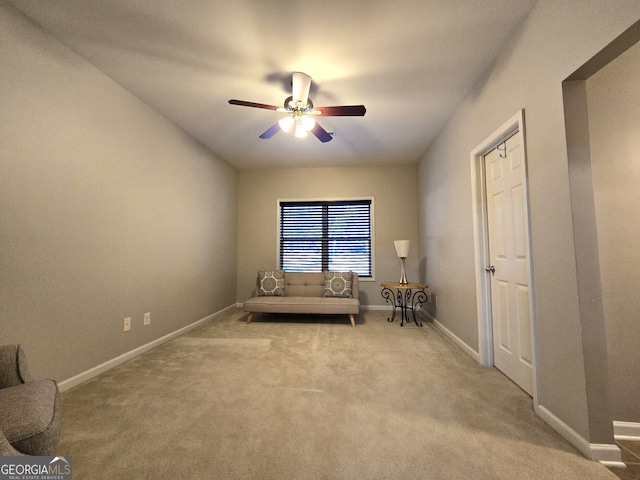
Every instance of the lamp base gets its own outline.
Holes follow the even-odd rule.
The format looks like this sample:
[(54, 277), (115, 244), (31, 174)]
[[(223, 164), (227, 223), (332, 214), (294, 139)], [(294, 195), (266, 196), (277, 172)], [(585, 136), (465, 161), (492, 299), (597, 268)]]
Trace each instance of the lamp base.
[(399, 283), (404, 285), (409, 283), (407, 280), (406, 276), (406, 272), (405, 263), (406, 257), (401, 257), (401, 274), (400, 281)]

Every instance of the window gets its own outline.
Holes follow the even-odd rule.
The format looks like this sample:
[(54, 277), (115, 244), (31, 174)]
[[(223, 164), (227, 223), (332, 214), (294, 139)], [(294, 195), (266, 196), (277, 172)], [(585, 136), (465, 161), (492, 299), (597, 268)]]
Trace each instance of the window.
[(355, 271), (362, 277), (372, 277), (372, 223), (371, 219), (372, 201), (368, 200), (328, 201), (280, 201), (280, 268), (290, 272)]

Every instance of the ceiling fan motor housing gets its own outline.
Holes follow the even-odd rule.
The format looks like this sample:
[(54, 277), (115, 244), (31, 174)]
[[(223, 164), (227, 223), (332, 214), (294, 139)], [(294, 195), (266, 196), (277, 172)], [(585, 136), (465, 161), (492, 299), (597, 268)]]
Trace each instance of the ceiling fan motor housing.
[(307, 102), (304, 106), (301, 101), (294, 101), (293, 96), (289, 96), (284, 102), (284, 108), (287, 112), (291, 112), (300, 111), (304, 113), (311, 113), (313, 110), (313, 103), (311, 98), (307, 98)]

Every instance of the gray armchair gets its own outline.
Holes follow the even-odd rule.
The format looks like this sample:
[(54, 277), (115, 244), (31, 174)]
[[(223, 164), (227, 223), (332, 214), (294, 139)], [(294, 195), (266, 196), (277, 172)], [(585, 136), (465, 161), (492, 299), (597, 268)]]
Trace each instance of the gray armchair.
[(21, 455), (54, 456), (58, 445), (60, 434), (61, 406), (61, 396), (55, 380), (33, 380), (29, 372), (24, 352), (19, 345), (1, 345), (0, 350), (0, 456)]

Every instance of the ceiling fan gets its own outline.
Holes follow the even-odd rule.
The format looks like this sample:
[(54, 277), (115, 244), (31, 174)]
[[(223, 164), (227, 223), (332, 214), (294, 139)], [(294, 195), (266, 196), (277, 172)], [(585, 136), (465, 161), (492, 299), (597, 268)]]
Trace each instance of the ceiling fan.
[(313, 103), (309, 96), (309, 92), (311, 84), (311, 77), (301, 72), (292, 72), (292, 95), (285, 100), (283, 108), (264, 104), (233, 99), (229, 100), (230, 104), (271, 110), (288, 114), (283, 118), (259, 136), (262, 140), (270, 138), (281, 130), (288, 132), (294, 127), (295, 138), (305, 138), (310, 131), (323, 143), (331, 141), (333, 136), (315, 121), (314, 116), (365, 116), (366, 108), (362, 105), (319, 107), (314, 107)]

